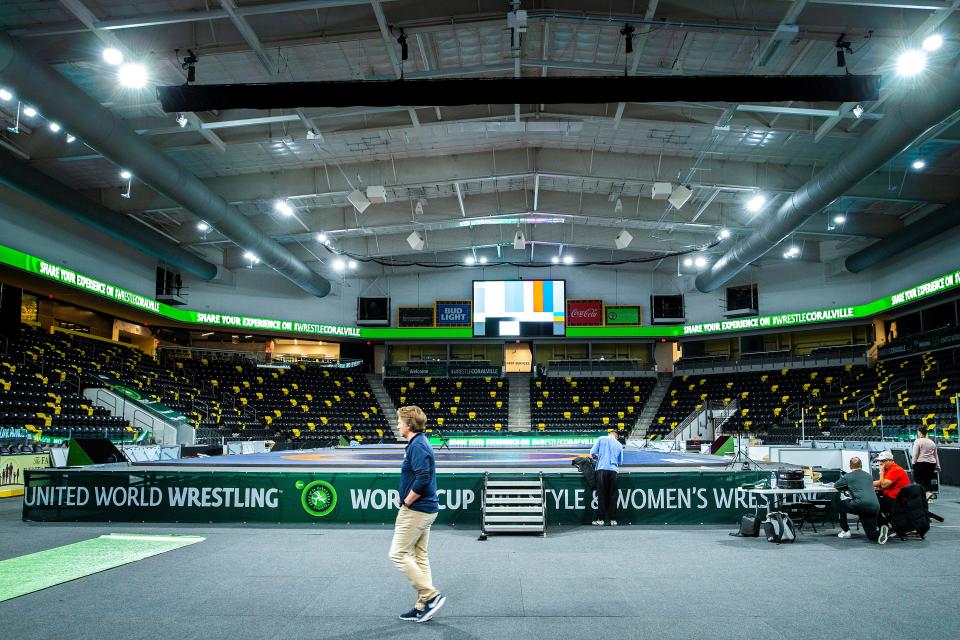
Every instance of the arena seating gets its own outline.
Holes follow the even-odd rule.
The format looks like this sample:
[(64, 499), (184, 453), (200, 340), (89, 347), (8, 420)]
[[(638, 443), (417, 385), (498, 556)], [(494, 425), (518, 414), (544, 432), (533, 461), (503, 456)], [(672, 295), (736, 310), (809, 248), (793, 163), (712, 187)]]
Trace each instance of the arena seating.
[(616, 429), (630, 433), (657, 380), (653, 377), (629, 378), (610, 376), (606, 377), (545, 377), (532, 379), (530, 383), (531, 424), (534, 429), (567, 431)]
[(488, 430), (507, 430), (508, 422), (509, 383), (506, 379), (490, 377), (478, 378), (429, 378), (388, 378), (383, 382), (395, 406), (414, 405), (421, 407), (428, 416), (428, 427), (451, 431)]

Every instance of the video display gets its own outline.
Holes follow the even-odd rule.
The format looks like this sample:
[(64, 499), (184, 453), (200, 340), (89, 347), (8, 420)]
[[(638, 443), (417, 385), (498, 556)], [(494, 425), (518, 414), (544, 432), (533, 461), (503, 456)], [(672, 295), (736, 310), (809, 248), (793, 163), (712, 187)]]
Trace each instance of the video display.
[(497, 280), (493, 281), (474, 281), (473, 304), (473, 335), (479, 337), (538, 337), (565, 336), (565, 280)]

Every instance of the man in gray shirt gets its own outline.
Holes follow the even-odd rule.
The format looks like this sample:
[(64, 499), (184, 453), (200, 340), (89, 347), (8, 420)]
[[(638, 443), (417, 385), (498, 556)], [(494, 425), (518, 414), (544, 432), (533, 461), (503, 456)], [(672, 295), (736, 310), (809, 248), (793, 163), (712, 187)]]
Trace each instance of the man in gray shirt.
[(876, 542), (880, 536), (877, 527), (877, 520), (880, 508), (873, 484), (873, 479), (870, 474), (863, 470), (861, 460), (857, 457), (850, 459), (851, 472), (841, 477), (834, 485), (837, 490), (847, 492), (853, 497), (848, 500), (841, 499), (838, 508), (841, 531), (837, 537), (850, 539), (851, 535), (848, 523), (847, 514), (852, 513), (858, 516), (862, 527), (868, 539)]

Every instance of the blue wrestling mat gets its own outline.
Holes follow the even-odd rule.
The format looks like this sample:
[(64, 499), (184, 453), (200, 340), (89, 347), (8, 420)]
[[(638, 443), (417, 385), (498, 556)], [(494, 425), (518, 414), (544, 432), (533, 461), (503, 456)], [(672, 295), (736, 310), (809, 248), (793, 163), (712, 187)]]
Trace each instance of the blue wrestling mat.
[[(351, 447), (281, 451), (257, 454), (218, 456), (151, 463), (138, 463), (137, 466), (272, 467), (307, 467), (400, 468), (404, 452), (404, 445), (367, 445), (360, 447)], [(574, 457), (589, 455), (589, 447), (555, 448), (464, 448), (435, 450), (438, 470), (454, 467), (566, 468), (570, 468)], [(662, 467), (721, 467), (729, 463), (720, 457), (624, 448), (622, 468)]]

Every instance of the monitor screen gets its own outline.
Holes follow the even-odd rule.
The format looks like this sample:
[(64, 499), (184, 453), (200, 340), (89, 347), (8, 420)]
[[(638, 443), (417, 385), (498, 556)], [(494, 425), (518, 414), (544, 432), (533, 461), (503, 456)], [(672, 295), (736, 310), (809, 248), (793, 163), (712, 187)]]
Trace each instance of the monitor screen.
[(474, 281), (473, 304), (473, 335), (483, 337), (534, 337), (565, 336), (565, 280), (524, 280), (498, 281)]

